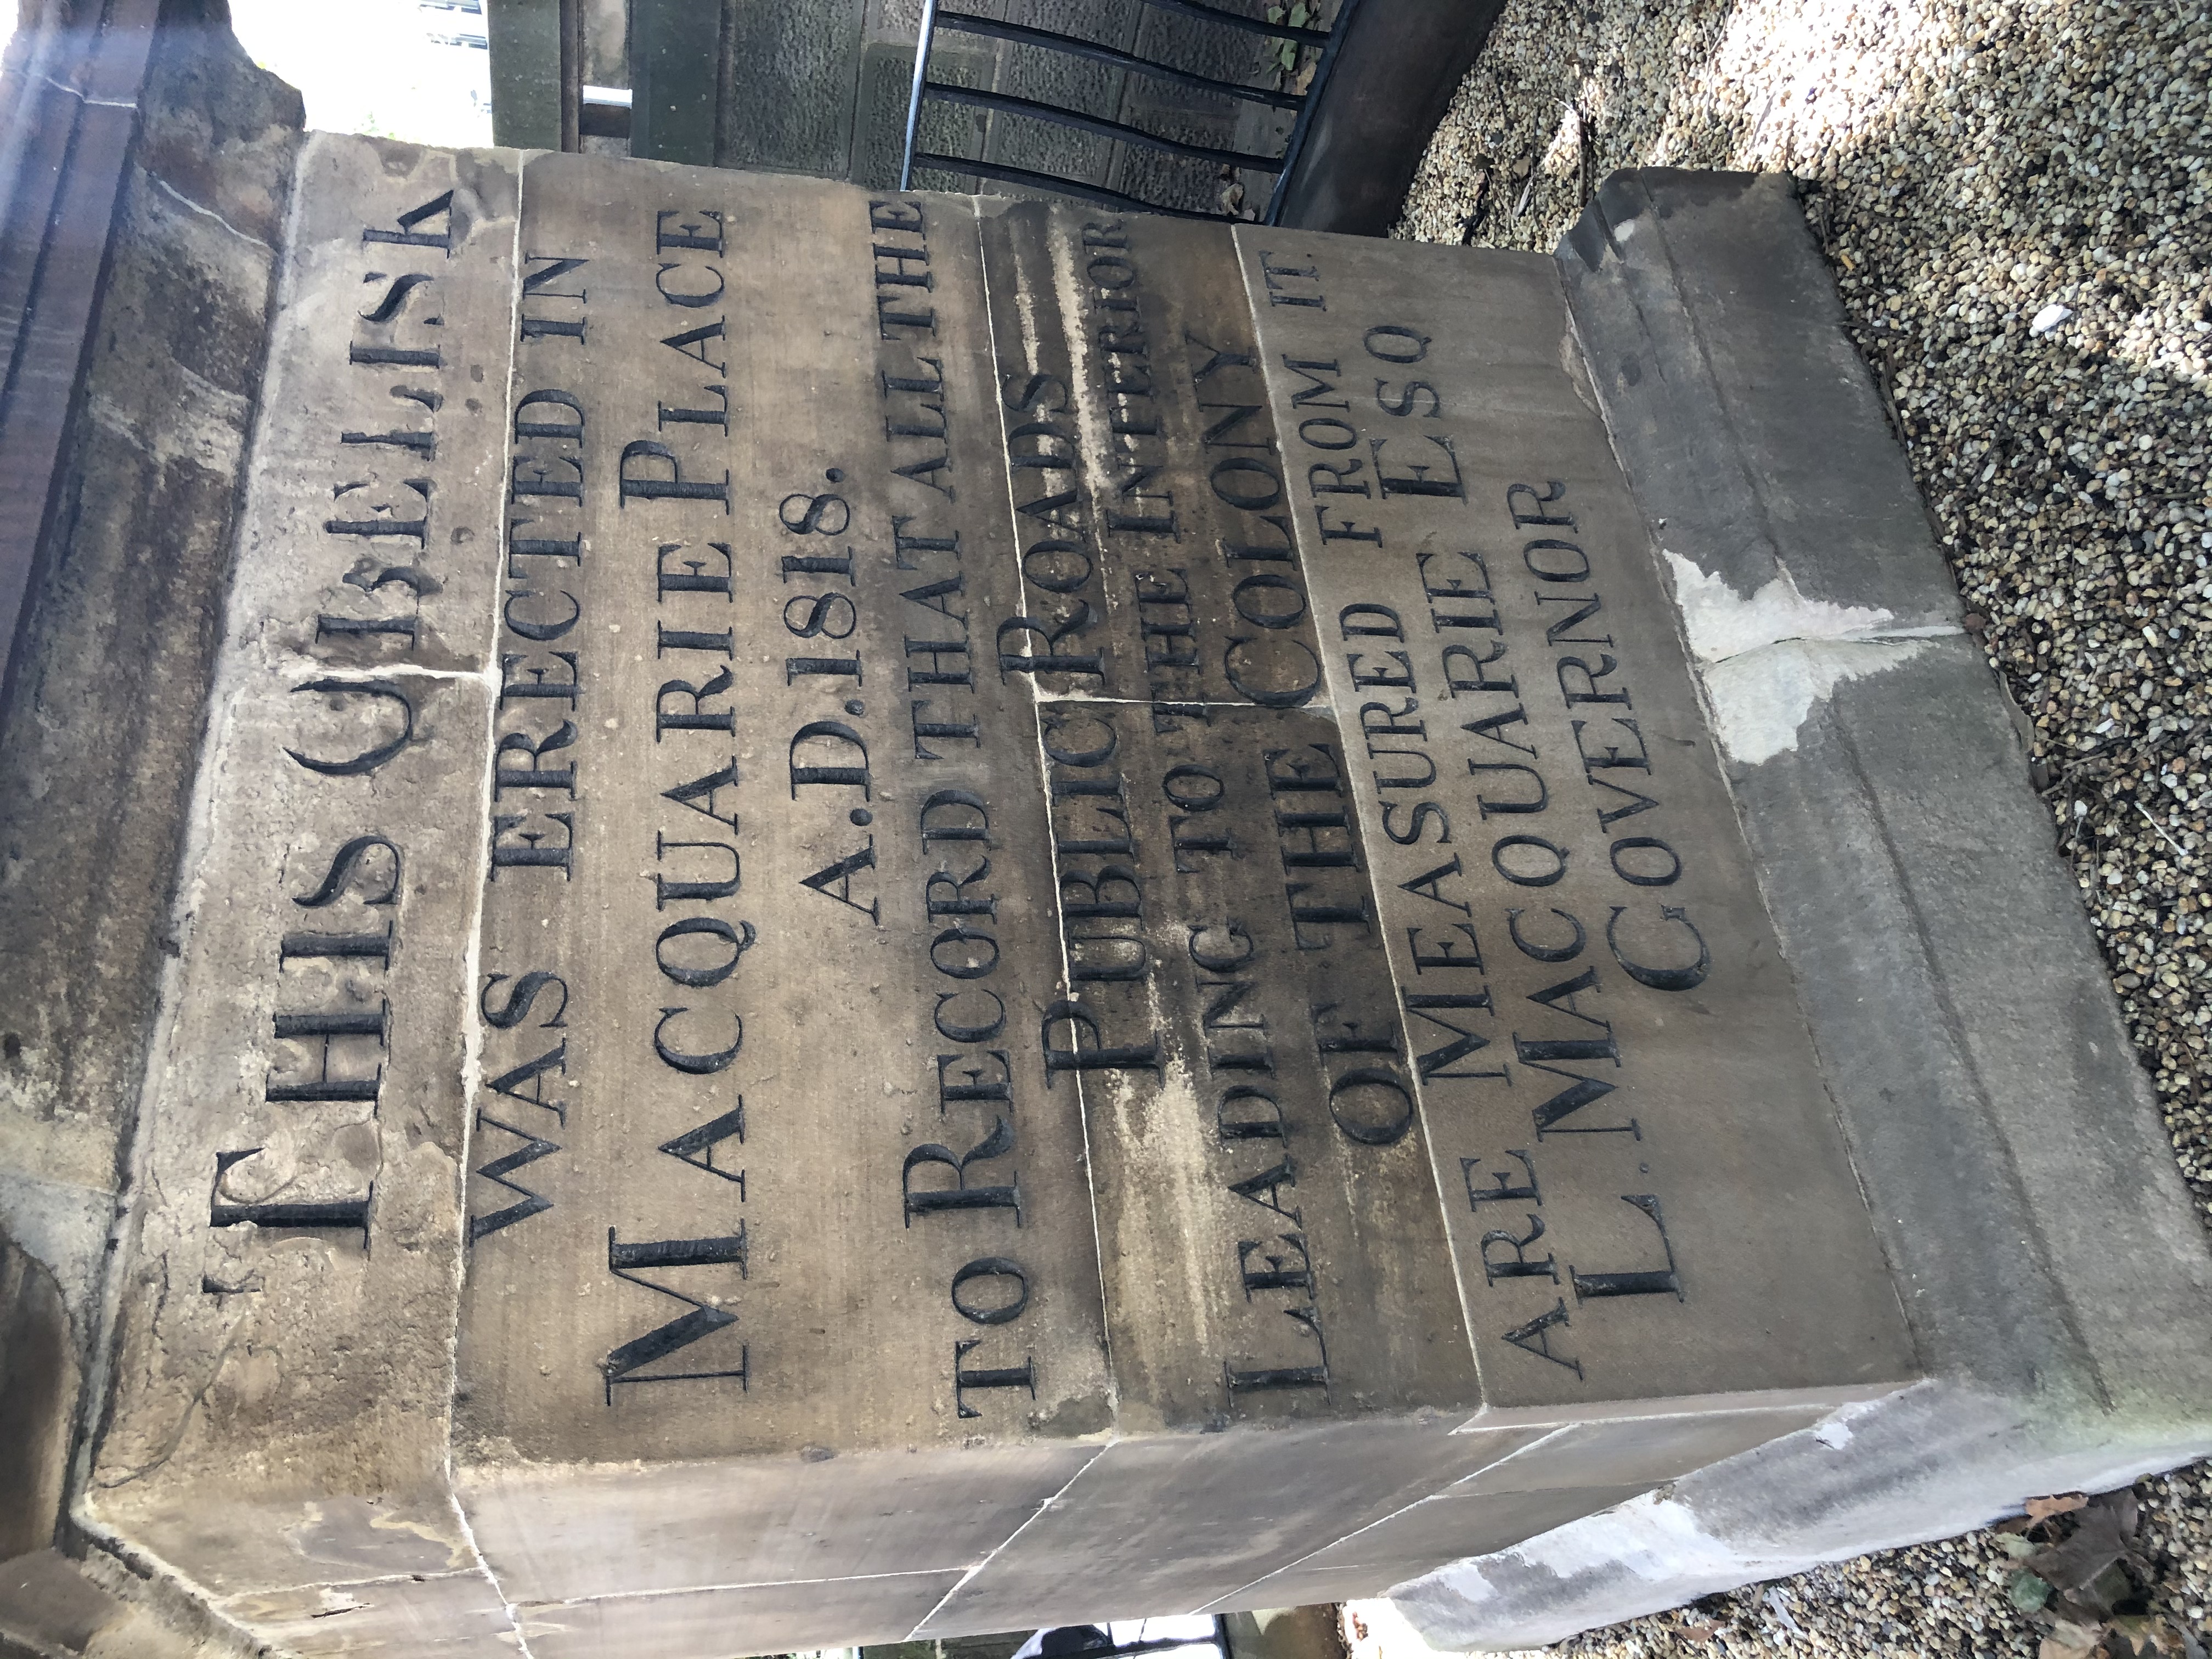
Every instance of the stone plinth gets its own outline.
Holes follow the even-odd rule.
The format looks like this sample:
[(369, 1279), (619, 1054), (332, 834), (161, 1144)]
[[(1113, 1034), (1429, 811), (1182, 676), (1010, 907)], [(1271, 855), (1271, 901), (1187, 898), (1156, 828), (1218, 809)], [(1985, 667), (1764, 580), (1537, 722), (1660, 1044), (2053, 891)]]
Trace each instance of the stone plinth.
[(301, 151), (145, 1125), (107, 1420), (82, 1510), (253, 1631), (303, 1652), (449, 1651), (709, 1656), (1340, 1598), (1591, 1512), (1910, 1382), (1917, 1363), (1729, 793), (1656, 554), (1607, 441), (1551, 261), (562, 155), (442, 152), (314, 135)]

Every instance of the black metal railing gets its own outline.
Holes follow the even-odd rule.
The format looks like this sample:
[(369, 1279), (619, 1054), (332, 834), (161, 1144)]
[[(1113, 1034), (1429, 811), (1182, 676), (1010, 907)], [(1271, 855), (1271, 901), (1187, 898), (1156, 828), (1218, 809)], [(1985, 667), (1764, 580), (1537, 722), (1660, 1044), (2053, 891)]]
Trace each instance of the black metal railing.
[[(899, 188), (910, 190), (916, 170), (926, 168), (1065, 195), (1119, 209), (1201, 219), (1257, 219), (1273, 225), (1284, 199), (1283, 181), (1295, 167), (1334, 58), (1358, 0), (1339, 0), (1333, 27), (1324, 30), (1258, 18), (1196, 0), (1140, 0), (1143, 5), (1313, 52), (1312, 70), (1303, 92), (1222, 79), (1088, 39), (945, 8), (936, 0), (924, 0), (906, 123)], [(1079, 59), (1244, 106), (1284, 112), (1293, 118), (1279, 151), (1239, 149), (1179, 138), (1125, 122), (984, 88), (933, 82), (928, 77), (936, 34), (939, 28)], [(923, 106), (929, 101), (978, 108), (988, 114), (1023, 118), (1224, 168), (1273, 174), (1265, 208), (1243, 212), (1225, 204), (1203, 210), (1146, 198), (1096, 182), (994, 160), (920, 149)]]

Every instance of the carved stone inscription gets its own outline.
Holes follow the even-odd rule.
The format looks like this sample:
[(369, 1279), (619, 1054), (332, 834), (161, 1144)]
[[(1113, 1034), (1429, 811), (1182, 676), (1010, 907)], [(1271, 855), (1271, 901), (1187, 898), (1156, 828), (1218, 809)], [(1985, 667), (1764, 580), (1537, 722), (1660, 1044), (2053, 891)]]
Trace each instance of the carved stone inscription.
[(495, 490), (516, 179), (496, 160), (316, 135), (304, 147), (250, 477), (172, 952), (179, 960), (150, 1067), (133, 1269), (118, 1318), (118, 1389), (88, 1500), (104, 1517), (161, 1516), (143, 1532), (202, 1582), (234, 1588), (281, 1581), (291, 1570), (238, 1529), (213, 1540), (185, 1516), (248, 1513), (279, 1478), (321, 1492), (367, 1481), (417, 1549), (452, 1531), (443, 1483), (446, 1354), (458, 1287), (465, 1025), (453, 995), (475, 907)]
[(1350, 776), (1376, 860), (1376, 892), (1488, 1402), (1494, 1407), (1768, 1387), (1898, 1374), (1893, 1305), (1698, 708), (1642, 526), (1576, 372), (1553, 263), (1530, 255), (1468, 264), (1340, 240), (1239, 232)]
[[(1039, 204), (973, 204), (542, 157), (526, 170), (518, 268), (473, 1099), (465, 1429), (533, 1456), (672, 1455), (1214, 1425), (1361, 1410), (1572, 1402), (1892, 1375), (1897, 1358), (1790, 1291), (1842, 1251), (1885, 1296), (1819, 1091), (1625, 490), (1567, 374), (1548, 266), (1510, 261), (1431, 295), (1379, 264), (1330, 284), (1346, 251)], [(1833, 1194), (1770, 1224), (1711, 1197), (1782, 1182)]]
[[(165, 1186), (198, 1186), (202, 1292), (228, 1330), (268, 1275), (264, 1233), (315, 1238), (334, 1262), (448, 1192), (392, 1188), (392, 1096), (443, 1042), (463, 1091), (457, 1432), (464, 1461), (587, 1462), (908, 1447), (1853, 1382), (1897, 1374), (1878, 1273), (1626, 494), (1566, 370), (1559, 304), (1541, 261), (1413, 268), (1418, 255), (1026, 203), (975, 203), (551, 155), (528, 159), (506, 267), (484, 249), (509, 176), (465, 155), (410, 173), (332, 144), (290, 303), (332, 367), (307, 380), (318, 422), (274, 420), (248, 514), (248, 556), (293, 585), (259, 594), (262, 660), (233, 668), (219, 720), (281, 774), (304, 816), (248, 860), (281, 872), (280, 921), (228, 942), (264, 1028), (240, 1107), (161, 1152)], [(134, 1396), (114, 1446), (160, 1435)], [(329, 551), (337, 568), (258, 553), (278, 542)]]
[(478, 1013), (483, 1022), (463, 1375), (471, 1431), (538, 1457), (681, 1455), (1099, 1429), (1107, 1420), (1095, 1246), (1076, 1099), (1048, 1074), (1040, 1012), (1061, 996), (1036, 726), (1025, 684), (998, 672), (993, 619), (1017, 612), (975, 218), (966, 205), (547, 156), (526, 172), (499, 715)]
[[(593, 185), (603, 163), (544, 157), (526, 173), (483, 963), (463, 1382), (478, 1443), (614, 1457), (1103, 1429), (1110, 1345), (1125, 1428), (1436, 1403), (1477, 1400), (1358, 830), (1232, 246), (1219, 234), (1021, 207), (979, 222), (967, 204), (659, 174), (660, 197)], [(592, 1364), (550, 1364), (555, 1338)]]
[(1019, 616), (1000, 623), (1001, 674), (1035, 688), (1067, 992), (1046, 1012), (1041, 1035), (1049, 1081), (1081, 1098), (1092, 1157), (1108, 1316), (1125, 1426), (1191, 1425), (1477, 1398), (1453, 1290), (1340, 734), (1328, 711), (1313, 617), (1293, 545), (1276, 430), (1230, 243), (1216, 230), (1025, 204), (986, 220), (984, 235), (1022, 583)]
[(91, 1508), (267, 1632), (269, 1599), (359, 1582), (409, 1621), (450, 1592), (551, 1650), (592, 1650), (602, 1627), (659, 1651), (996, 1626), (1110, 1556), (1116, 1595), (1225, 1600), (1516, 1449), (1532, 1492), (1579, 1480), (1535, 1437), (1660, 1398), (1795, 1390), (1715, 1430), (1718, 1455), (1913, 1370), (1633, 507), (1585, 398), (1549, 263), (568, 155), (453, 154), (318, 136), (306, 143), (138, 1167), (140, 1202)]

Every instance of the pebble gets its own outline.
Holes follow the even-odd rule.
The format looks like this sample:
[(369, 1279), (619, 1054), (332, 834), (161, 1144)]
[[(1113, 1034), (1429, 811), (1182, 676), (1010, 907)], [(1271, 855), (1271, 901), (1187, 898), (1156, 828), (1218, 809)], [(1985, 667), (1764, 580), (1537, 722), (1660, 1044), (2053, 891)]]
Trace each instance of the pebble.
[[(1904, 443), (1982, 645), (2033, 733), (2030, 769), (2051, 811), (2056, 848), (2072, 867), (2192, 1199), (2212, 1220), (2212, 985), (2205, 930), (2212, 901), (2212, 6), (2194, 0), (1509, 0), (1418, 169), (1396, 234), (1409, 239), (1550, 251), (1608, 172), (1644, 165), (1789, 171), (1797, 178), (1809, 223), (1832, 260), (1850, 326)], [(2039, 1632), (2006, 1598), (2002, 1552), (1980, 1534), (1820, 1569), (1775, 1587), (1804, 1633), (1790, 1635), (1757, 1588), (1572, 1640), (1561, 1650), (1615, 1659), (1703, 1652), (2032, 1656)], [(2212, 1464), (2143, 1483), (2145, 1546), (2160, 1565), (2156, 1605), (2201, 1631), (2212, 1590)]]

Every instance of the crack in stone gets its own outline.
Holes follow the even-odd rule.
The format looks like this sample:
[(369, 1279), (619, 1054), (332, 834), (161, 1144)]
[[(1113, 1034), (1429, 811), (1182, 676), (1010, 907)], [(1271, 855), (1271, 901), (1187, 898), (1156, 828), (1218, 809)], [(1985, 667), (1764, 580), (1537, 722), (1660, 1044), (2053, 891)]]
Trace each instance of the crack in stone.
[[(268, 242), (233, 225), (220, 214), (184, 195), (156, 174), (141, 168), (143, 176), (161, 191), (193, 213), (212, 219), (231, 234), (248, 241), (274, 256), (275, 251)], [(135, 107), (125, 104), (118, 107)]]

